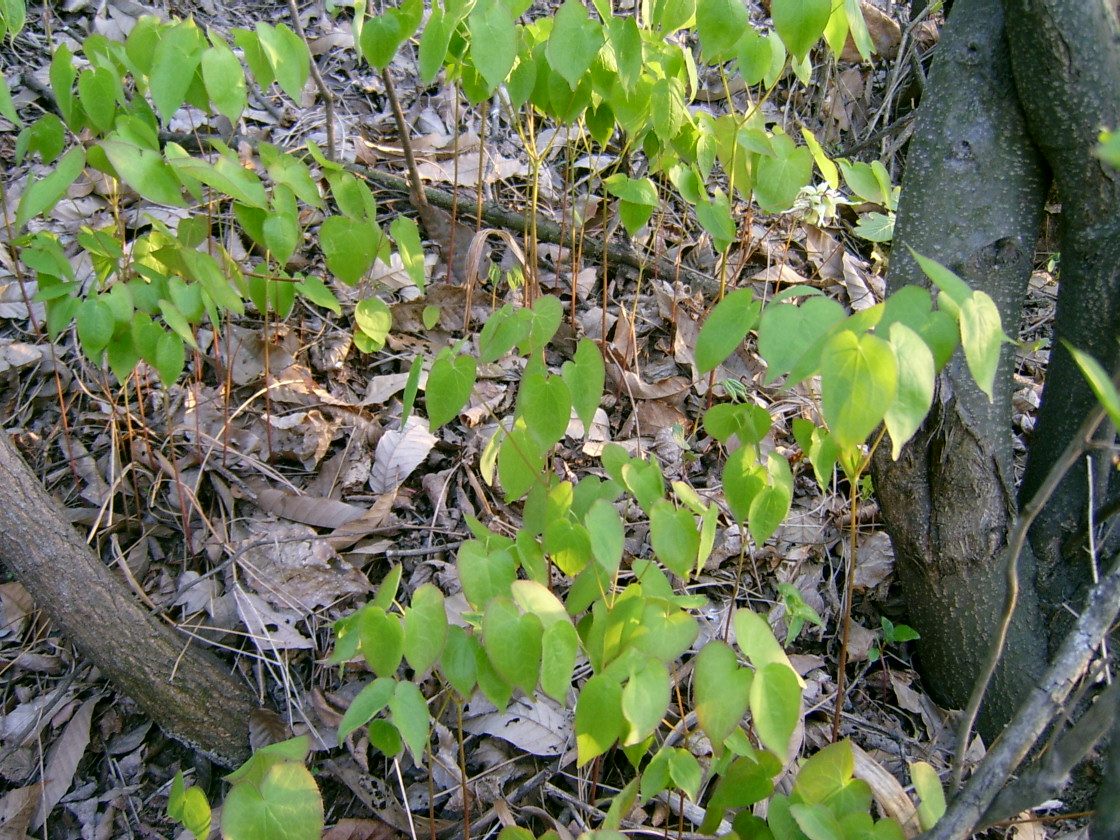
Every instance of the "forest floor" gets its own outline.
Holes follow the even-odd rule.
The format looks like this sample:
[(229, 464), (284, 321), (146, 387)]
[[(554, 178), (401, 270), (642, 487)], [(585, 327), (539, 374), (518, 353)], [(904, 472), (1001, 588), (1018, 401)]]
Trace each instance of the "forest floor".
[[(431, 359), (464, 323), (481, 324), (495, 305), (520, 300), (520, 290), (492, 283), (470, 295), (429, 241), (430, 286), (422, 296), (402, 268), (381, 266), (358, 289), (336, 288), (348, 315), (339, 318), (302, 302), (282, 324), (248, 315), (224, 326), (224, 380), (211, 352), (196, 357), (177, 386), (128, 394), (83, 358), (71, 329), (52, 343), (32, 325), (8, 241), (0, 251), (0, 416), (5, 430), (77, 527), (158, 615), (218, 652), (277, 714), (255, 723), (260, 740), (310, 732), (332, 840), (457, 831), (464, 811), (463, 793), (450, 775), (402, 764), (400, 776), (357, 735), (338, 748), (336, 727), (363, 674), (325, 664), (333, 645), (332, 624), (364, 603), (391, 567), (402, 565), (404, 593), (432, 580), (450, 596), (458, 589), (453, 556), (472, 516), (494, 530), (515, 534), (521, 514), (482, 479), (479, 460), (498, 418), (511, 411), (519, 369), (494, 365), (459, 418), (407, 447), (378, 445), (395, 427), (412, 358)], [(871, 495), (849, 493), (840, 481), (822, 491), (809, 468), (797, 474), (792, 512), (773, 538), (740, 565), (740, 535), (725, 529), (693, 590), (709, 599), (701, 612), (714, 635), (739, 605), (761, 612), (784, 640), (791, 605), (811, 608), (822, 623), (806, 622), (788, 649), (807, 686), (802, 738), (807, 754), (830, 742), (840, 644), (839, 627), (853, 516), (859, 527), (841, 731), (905, 786), (907, 761), (924, 760), (943, 772), (953, 751), (954, 714), (937, 707), (922, 688), (905, 643), (882, 648), (883, 619), (904, 624), (890, 545)], [(218, 801), (224, 772), (163, 734), (52, 629), (18, 582), (5, 573), (0, 581), (0, 791), (0, 837), (185, 837), (165, 813), (170, 780), (180, 769)], [(615, 441), (658, 457), (666, 474), (714, 496), (723, 452), (695, 423), (709, 402), (730, 396), (724, 382), (696, 376), (691, 349), (712, 297), (673, 276), (593, 263), (556, 245), (538, 244), (538, 283), (570, 308), (569, 335), (595, 338), (615, 362), (595, 435), (562, 442), (553, 468), (572, 478), (600, 471), (595, 442)], [(606, 762), (594, 777), (571, 762), (569, 713), (522, 703), (501, 716), (473, 701), (462, 712), (473, 824), (496, 830), (506, 819), (574, 835), (596, 822), (615, 780)], [(814, 72), (818, 85), (777, 90), (766, 106), (791, 135), (806, 124), (835, 155), (882, 162), (900, 183), (916, 74), (936, 41), (936, 20), (906, 29), (901, 4), (882, 3), (882, 54), (870, 62), (824, 62)], [(479, 115), (444, 84), (419, 86), (413, 54), (406, 49), (390, 67), (426, 181), (473, 207), (478, 197), (521, 211), (529, 205), (529, 161), (521, 140), (499, 109)], [(882, 300), (887, 249), (852, 235), (859, 207), (812, 225), (806, 212), (767, 216), (744, 206), (725, 281), (766, 298), (792, 283), (815, 286), (853, 310)], [(77, 1), (33, 12), (23, 33), (0, 48), (4, 73), (45, 82), (52, 48), (96, 32), (121, 39), (141, 13), (188, 16), (219, 31), (291, 19), (285, 3), (173, 2), (155, 9), (131, 0)], [(320, 70), (339, 100), (340, 150), (348, 162), (404, 175), (398, 134), (381, 79), (355, 61), (348, 22), (301, 3), (302, 21)], [(595, 189), (617, 156), (576, 154), (561, 139), (547, 158), (541, 212), (559, 221), (578, 200), (588, 238), (616, 234)], [(1015, 400), (1015, 434), (1029, 433), (1042, 379), (1055, 287), (1042, 259), (1030, 290)], [(327, 141), (322, 107), (311, 91), (304, 102), (254, 100), (238, 131), (288, 149)], [(727, 371), (776, 421), (765, 446), (793, 453), (792, 419), (814, 412), (814, 394), (764, 386), (762, 364), (749, 345), (728, 362)], [(715, 277), (719, 255), (681, 208), (662, 207), (638, 244), (692, 271)], [(349, 312), (371, 290), (392, 306), (395, 323), (384, 351), (366, 355), (354, 348)], [(113, 207), (92, 188), (59, 204), (44, 225), (70, 243), (81, 225), (111, 225)], [(34, 165), (15, 161), (16, 128), (0, 120), (5, 207), (11, 211)], [(678, 817), (657, 799), (628, 817), (651, 834), (677, 834)], [(25, 120), (51, 108), (40, 87), (17, 83), (12, 94)], [(325, 540), (341, 507), (367, 513), (346, 539)], [(376, 188), (381, 219), (412, 212), (405, 194)], [(288, 268), (326, 276), (318, 249), (309, 241)], [(437, 726), (438, 761), (457, 765), (455, 733)], [(639, 522), (628, 535), (627, 554), (648, 555), (648, 533)], [(433, 303), (458, 321), (426, 328), (422, 310)], [(1052, 835), (1035, 822), (1008, 829), (1025, 839)], [(193, 117), (175, 131), (222, 131)], [(726, 91), (713, 85), (702, 100), (715, 108)], [(268, 377), (284, 379), (264, 400), (260, 385)], [(226, 247), (251, 257), (232, 236)], [(205, 439), (222, 444), (202, 456)]]

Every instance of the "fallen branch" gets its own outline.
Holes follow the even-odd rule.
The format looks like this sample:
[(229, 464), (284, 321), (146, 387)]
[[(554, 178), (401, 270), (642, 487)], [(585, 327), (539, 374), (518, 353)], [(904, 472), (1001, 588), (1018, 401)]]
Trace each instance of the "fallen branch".
[(88, 546), (65, 519), (60, 508), (15, 451), (6, 433), (0, 435), (0, 561), (19, 581), (69, 642), (170, 735), (226, 766), (236, 766), (249, 757), (249, 714), (258, 707), (251, 693), (217, 659), (150, 615), (122, 582)]

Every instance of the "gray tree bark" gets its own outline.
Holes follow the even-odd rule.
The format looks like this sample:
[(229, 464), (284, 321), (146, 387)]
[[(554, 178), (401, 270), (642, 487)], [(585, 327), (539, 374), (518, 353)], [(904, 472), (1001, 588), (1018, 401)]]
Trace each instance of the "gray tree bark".
[[(995, 300), (1006, 330), (1016, 331), (1040, 226), (1049, 175), (1028, 133), (1015, 93), (1000, 0), (958, 0), (942, 36), (907, 159), (888, 281), (890, 292), (911, 284), (930, 286), (908, 249), (941, 262)], [(977, 388), (959, 352), (940, 377), (933, 411), (925, 426), (894, 463), (886, 446), (880, 447), (873, 462), (875, 485), (895, 551), (911, 624), (920, 632), (919, 661), (927, 690), (942, 704), (956, 709), (966, 705), (1005, 603), (1004, 553), (1009, 527), (1017, 511), (1011, 447), (1010, 408), (1013, 349), (1005, 346), (996, 380), (995, 399), (991, 401)], [(1009, 635), (1006, 655), (995, 675), (979, 719), (979, 729), (989, 740), (995, 736), (1041, 673), (1046, 651), (1035, 598), (1029, 589), (1023, 592)], [(1022, 561), (1030, 574), (1031, 557)]]
[(250, 691), (211, 655), (151, 616), (117, 576), (90, 549), (60, 513), (60, 509), (12, 447), (7, 434), (0, 434), (0, 503), (4, 527), (0, 529), (0, 560), (20, 581), (66, 639), (169, 734), (230, 768), (249, 758), (249, 714), (258, 707)]
[[(1017, 89), (1033, 138), (1051, 167), (1062, 208), (1060, 235), (1060, 285), (1050, 365), (1020, 496), (1024, 502), (1032, 496), (1096, 400), (1062, 340), (1094, 355), (1111, 373), (1120, 361), (1120, 173), (1092, 155), (1101, 127), (1120, 128), (1120, 29), (1115, 8), (1103, 0), (1004, 0)], [(1069, 474), (1032, 529), (1031, 542), (1039, 562), (1038, 588), (1051, 626), (1051, 644), (1057, 646), (1092, 577), (1085, 539), (1070, 539), (1083, 531), (1090, 498), (1085, 462)], [(1099, 507), (1118, 487), (1106, 453), (1100, 453), (1095, 464), (1095, 502)], [(1104, 551), (1111, 554), (1117, 547), (1115, 539)], [(1104, 435), (1115, 437), (1111, 427)]]
[[(1111, 372), (1120, 366), (1120, 174), (1091, 154), (1101, 127), (1120, 128), (1120, 23), (1116, 6), (1104, 0), (1004, 0), (1018, 92), (1035, 140), (1051, 166), (1061, 204), (1061, 278), (1052, 351), (1043, 398), (1021, 494), (1025, 500), (1033, 494), (1095, 400), (1062, 340), (1091, 353)], [(1082, 537), (1089, 507), (1110, 500), (1120, 484), (1103, 448), (1096, 457), (1092, 498), (1087, 464), (1070, 473), (1031, 530), (1031, 543), (1039, 560), (1037, 588), (1049, 622), (1051, 646), (1057, 646), (1093, 577), (1087, 541)], [(1120, 837), (1120, 720), (1114, 724), (1091, 832), (1093, 840)], [(1114, 552), (1120, 538), (1104, 539), (1103, 551)], [(1106, 428), (1103, 437), (1114, 442), (1115, 429)]]

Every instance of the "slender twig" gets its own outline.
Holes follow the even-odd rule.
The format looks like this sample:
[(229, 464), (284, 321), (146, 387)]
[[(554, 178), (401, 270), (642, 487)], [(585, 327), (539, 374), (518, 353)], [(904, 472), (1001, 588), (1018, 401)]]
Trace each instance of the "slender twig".
[(840, 649), (838, 656), (836, 699), (833, 712), (832, 742), (839, 740), (841, 715), (844, 699), (846, 672), (848, 661), (852, 603), (854, 598), (854, 586), (858, 546), (859, 508), (859, 480), (869, 466), (872, 455), (881, 443), (887, 431), (884, 423), (860, 464), (856, 476), (849, 476), (850, 490), (850, 507), (851, 513), (849, 543), (849, 556), (846, 569), (845, 592), (842, 607)]
[(398, 98), (395, 91), (395, 87), (386, 68), (381, 75), (398, 130), (400, 142), (408, 173), (408, 190), (412, 204), (417, 210), (428, 204), (416, 163), (411, 143), (408, 125)]
[(338, 159), (337, 152), (334, 101), (333, 92), (327, 87), (311, 52), (310, 44), (300, 19), (297, 0), (288, 0), (288, 6), (292, 18), (294, 30), (307, 48), (310, 59), (309, 67), (311, 76), (323, 100), (325, 109), (327, 145), (327, 153), (328, 159), (336, 163)]

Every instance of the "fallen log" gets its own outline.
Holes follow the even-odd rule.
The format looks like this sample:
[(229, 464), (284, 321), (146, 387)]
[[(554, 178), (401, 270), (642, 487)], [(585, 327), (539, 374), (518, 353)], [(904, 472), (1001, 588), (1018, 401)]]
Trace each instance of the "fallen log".
[(0, 437), (0, 562), (17, 578), (66, 639), (168, 734), (224, 765), (234, 768), (249, 757), (249, 715), (258, 705), (248, 688), (236, 679), (218, 659), (148, 613), (114, 572), (91, 550), (64, 517), (57, 501), (51, 498), (3, 433)]

